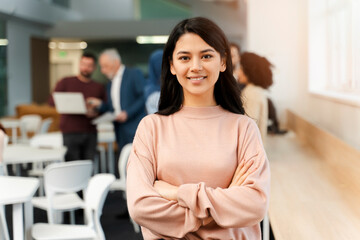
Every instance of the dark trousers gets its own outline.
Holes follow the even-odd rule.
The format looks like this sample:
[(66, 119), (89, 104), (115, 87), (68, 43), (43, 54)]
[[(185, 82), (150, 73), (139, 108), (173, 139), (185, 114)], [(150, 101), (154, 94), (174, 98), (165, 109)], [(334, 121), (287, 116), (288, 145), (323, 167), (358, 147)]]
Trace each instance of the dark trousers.
[(275, 132), (278, 131), (279, 131), (279, 124), (277, 116), (276, 111), (274, 104), (270, 98), (268, 98), (268, 117), (271, 121), (270, 129)]
[(97, 133), (95, 132), (93, 133), (63, 133), (63, 140), (64, 144), (67, 148), (67, 152), (65, 156), (65, 160), (67, 161), (80, 160), (85, 160), (87, 159), (94, 160), (95, 155), (97, 150)]

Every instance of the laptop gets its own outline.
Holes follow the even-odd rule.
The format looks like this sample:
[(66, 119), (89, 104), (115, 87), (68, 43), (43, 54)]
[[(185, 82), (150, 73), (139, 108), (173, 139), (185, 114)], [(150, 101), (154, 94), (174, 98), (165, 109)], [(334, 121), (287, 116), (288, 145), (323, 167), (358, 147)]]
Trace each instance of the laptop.
[(53, 92), (53, 97), (55, 104), (56, 109), (58, 113), (63, 114), (86, 114), (87, 111), (83, 94), (78, 92)]

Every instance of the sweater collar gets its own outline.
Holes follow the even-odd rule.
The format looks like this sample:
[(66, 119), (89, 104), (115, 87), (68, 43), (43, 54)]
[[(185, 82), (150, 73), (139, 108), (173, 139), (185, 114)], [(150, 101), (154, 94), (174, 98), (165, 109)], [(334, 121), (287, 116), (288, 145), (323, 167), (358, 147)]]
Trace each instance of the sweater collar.
[(218, 117), (223, 115), (227, 112), (219, 105), (215, 106), (203, 107), (198, 107), (182, 106), (180, 110), (176, 113), (180, 116), (187, 117), (185, 118), (204, 119), (213, 118)]

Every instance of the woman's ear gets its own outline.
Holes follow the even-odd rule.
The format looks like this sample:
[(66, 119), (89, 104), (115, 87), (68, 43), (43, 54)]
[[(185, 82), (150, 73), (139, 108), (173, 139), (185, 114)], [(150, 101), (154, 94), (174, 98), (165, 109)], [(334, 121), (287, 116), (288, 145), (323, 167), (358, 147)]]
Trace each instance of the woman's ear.
[(173, 61), (172, 60), (168, 61), (170, 62), (170, 70), (173, 75), (176, 75), (176, 72), (173, 65)]
[(226, 69), (226, 59), (224, 56), (221, 60), (221, 63), (220, 72), (224, 72)]

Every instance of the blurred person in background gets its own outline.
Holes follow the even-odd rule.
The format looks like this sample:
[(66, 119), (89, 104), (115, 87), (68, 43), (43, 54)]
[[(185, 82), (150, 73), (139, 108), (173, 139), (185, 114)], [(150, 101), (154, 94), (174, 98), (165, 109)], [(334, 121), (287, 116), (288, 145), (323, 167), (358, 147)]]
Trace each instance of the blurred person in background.
[(145, 89), (146, 109), (148, 114), (151, 114), (157, 112), (158, 108), (158, 104), (160, 96), (160, 86), (161, 72), (161, 68), (163, 51), (164, 50), (160, 49), (159, 50), (155, 50), (150, 56), (149, 61), (149, 75), (146, 84)]
[[(233, 74), (235, 79), (239, 82), (240, 75), (242, 74), (241, 63), (240, 64), (241, 54), (241, 49), (239, 45), (233, 42), (231, 42), (230, 45), (231, 55), (233, 70)], [(241, 89), (243, 87), (245, 86), (240, 84)]]
[(115, 116), (115, 120), (113, 121), (118, 148), (120, 153), (124, 145), (133, 141), (136, 129), (141, 119), (146, 115), (144, 91), (145, 81), (143, 74), (139, 69), (131, 68), (127, 67), (122, 63), (120, 55), (117, 50), (113, 48), (104, 50), (100, 55), (99, 62), (101, 68), (101, 72), (110, 80), (107, 85), (107, 101), (103, 101), (100, 99), (93, 98), (89, 99), (90, 104), (101, 112), (112, 112)]
[[(60, 119), (60, 127), (63, 137), (63, 143), (67, 148), (67, 152), (65, 156), (65, 160), (68, 161), (85, 159), (89, 159), (93, 160), (95, 156), (97, 148), (97, 127), (90, 122), (99, 114), (89, 105), (87, 105), (87, 114), (61, 114)], [(79, 74), (76, 76), (66, 77), (59, 81), (56, 85), (54, 92), (77, 92), (82, 93), (86, 101), (92, 97), (103, 100), (105, 100), (106, 96), (105, 89), (103, 85), (94, 81), (91, 77), (96, 68), (96, 57), (91, 53), (84, 52), (80, 60), (79, 69)], [(54, 106), (54, 101), (52, 96), (48, 100), (49, 105)]]
[(267, 59), (256, 54), (248, 52), (244, 52), (241, 56), (241, 64), (243, 73), (239, 79), (239, 82), (244, 85), (244, 87), (241, 92), (241, 96), (244, 103), (245, 113), (246, 111), (247, 115), (255, 120), (259, 128), (262, 138), (263, 142), (265, 142), (267, 133), (268, 111), (268, 103), (266, 90), (271, 86), (273, 82), (272, 73), (271, 69), (272, 65)]

